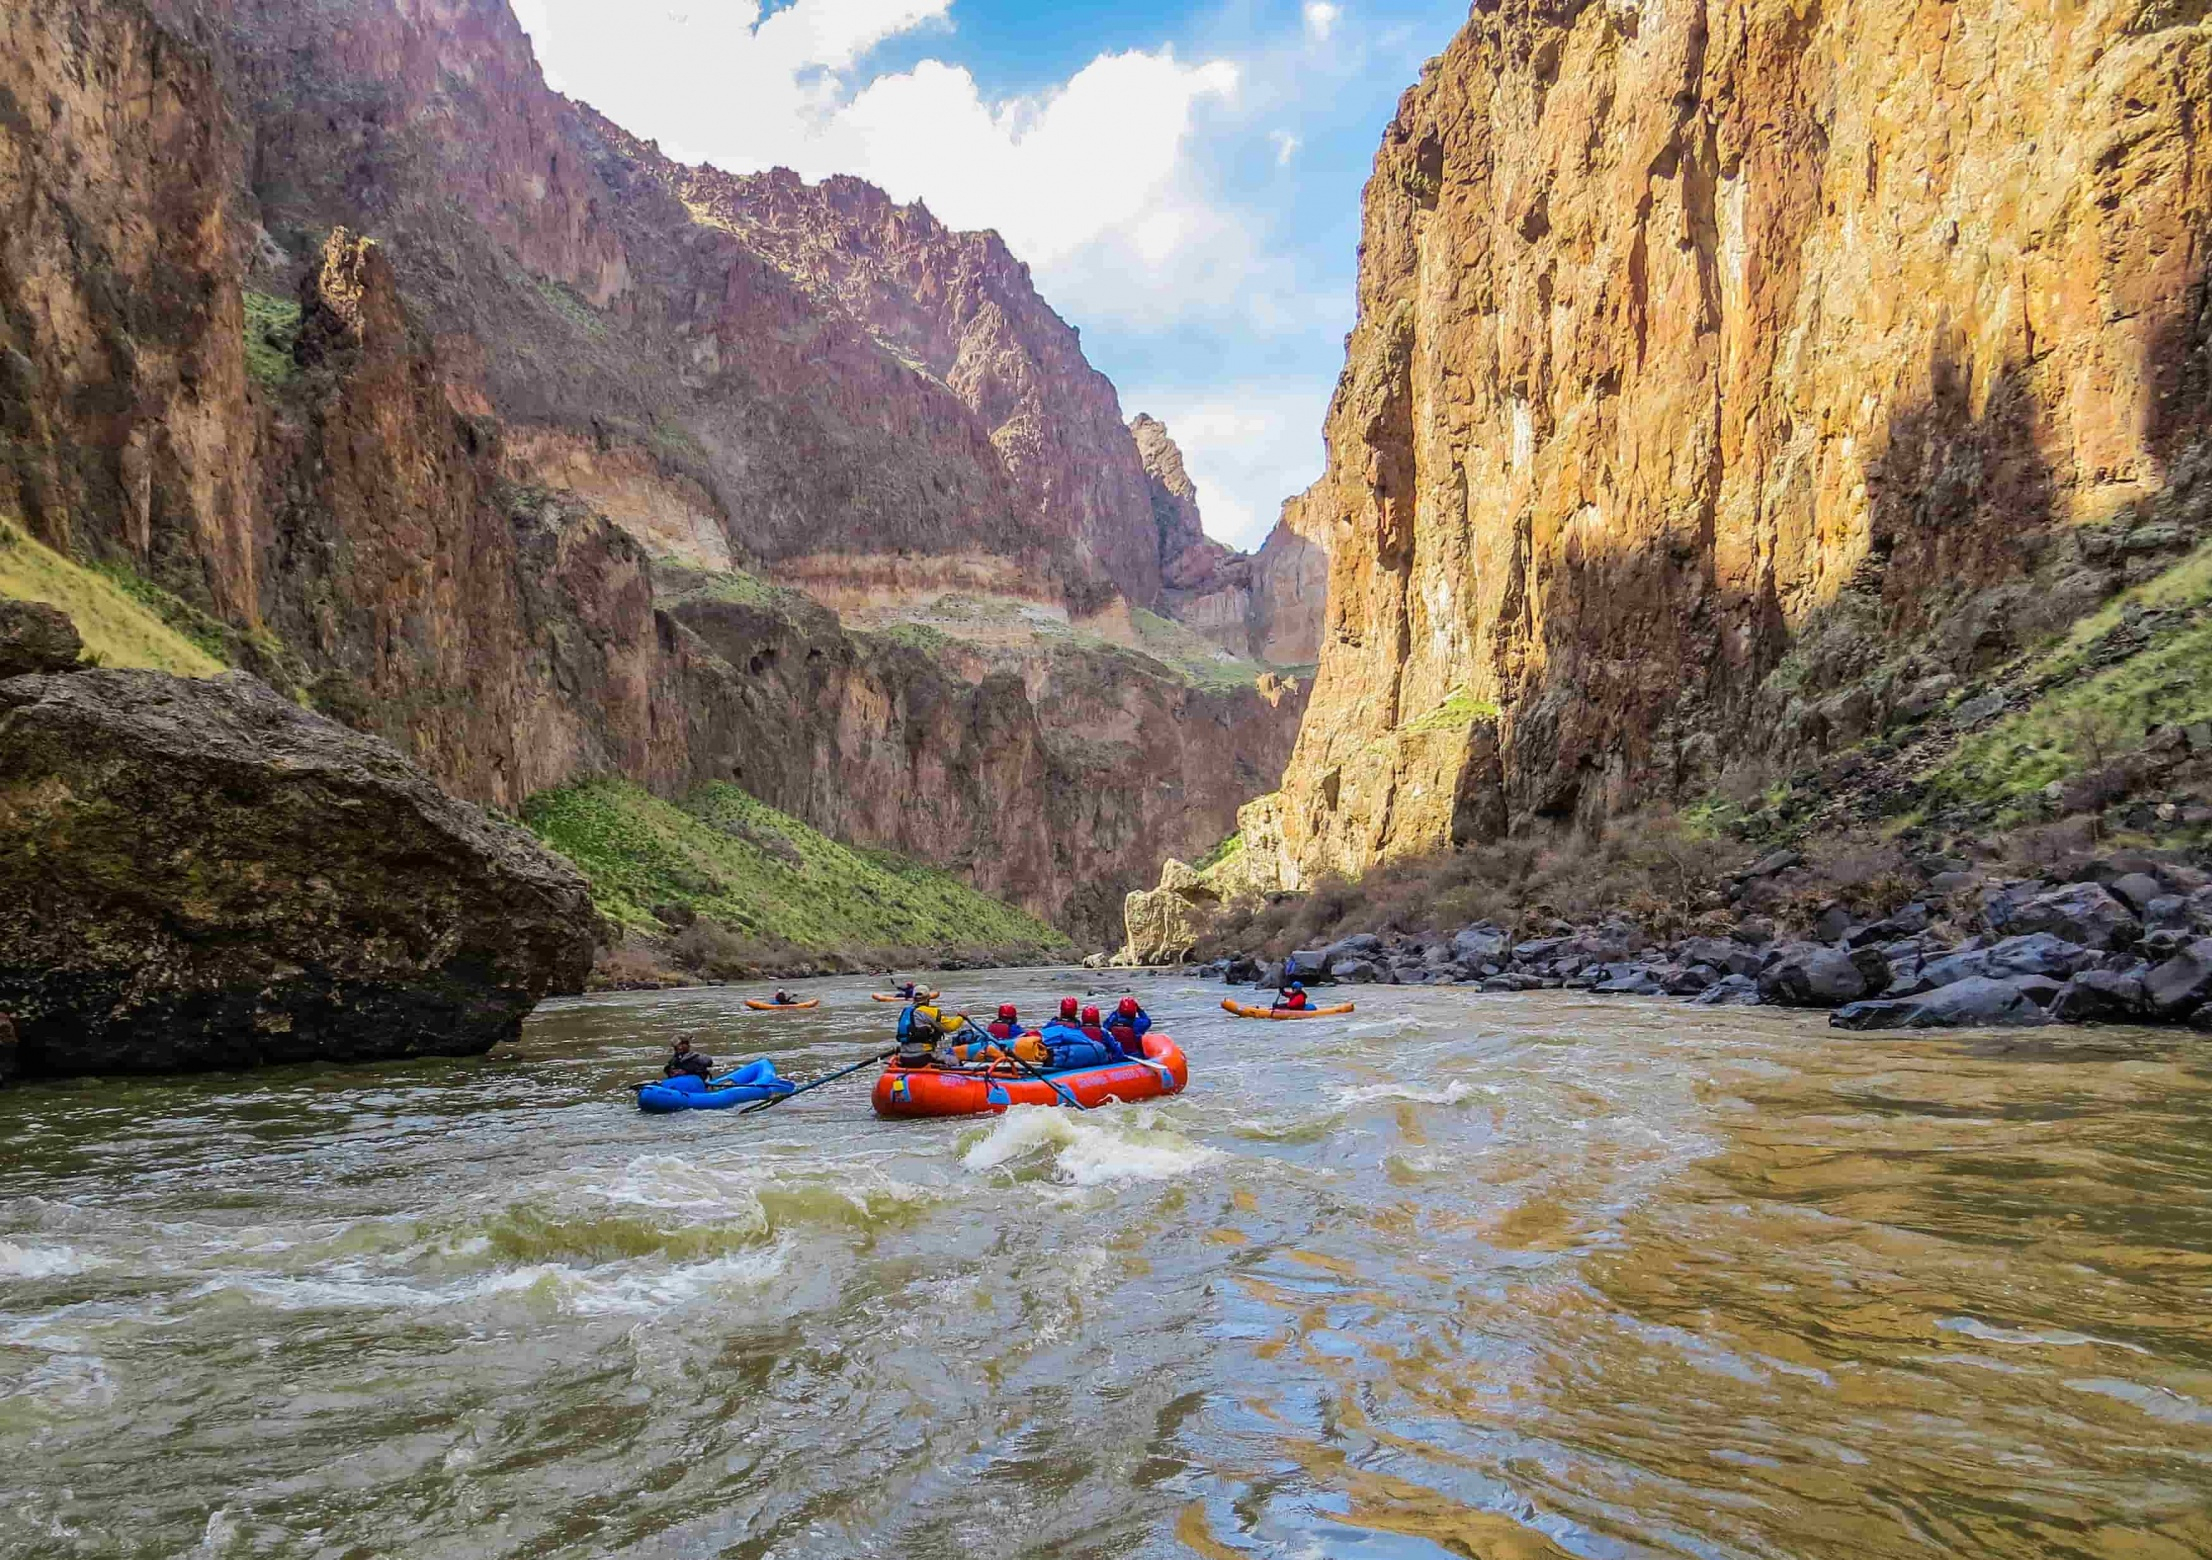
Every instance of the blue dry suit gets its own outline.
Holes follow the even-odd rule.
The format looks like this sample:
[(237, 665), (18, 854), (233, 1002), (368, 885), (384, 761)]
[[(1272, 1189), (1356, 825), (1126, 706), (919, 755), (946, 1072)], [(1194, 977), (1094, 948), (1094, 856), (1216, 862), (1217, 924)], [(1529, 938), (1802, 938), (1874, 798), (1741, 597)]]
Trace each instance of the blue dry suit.
[(1110, 1038), (1130, 1057), (1143, 1056), (1142, 1040), (1154, 1023), (1148, 1013), (1140, 1007), (1134, 1015), (1126, 1015), (1117, 1010), (1106, 1017), (1104, 1026)]
[(1111, 1045), (1091, 1039), (1079, 1028), (1054, 1019), (1043, 1026), (1039, 1034), (1050, 1055), (1049, 1066), (1055, 1070), (1108, 1064), (1122, 1059)]

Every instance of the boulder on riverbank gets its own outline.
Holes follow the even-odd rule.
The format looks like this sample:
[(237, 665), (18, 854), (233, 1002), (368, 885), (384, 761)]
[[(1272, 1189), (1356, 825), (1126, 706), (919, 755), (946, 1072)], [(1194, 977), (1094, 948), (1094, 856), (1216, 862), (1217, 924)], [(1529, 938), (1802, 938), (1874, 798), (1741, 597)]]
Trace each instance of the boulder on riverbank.
[(598, 924), (582, 878), (523, 831), (448, 796), (393, 746), (304, 710), (244, 673), (196, 681), (149, 672), (84, 671), (0, 681), (0, 897), (17, 909), (0, 921), (0, 1011), (14, 1014), (20, 1074), (149, 1073), (318, 1060), (351, 1061), (480, 1053), (518, 1032), (523, 1018), (545, 994), (582, 989)]
[[(2169, 1023), (2212, 1033), (2212, 854), (2129, 851), (2072, 860), (2033, 878), (1997, 879), (1964, 871), (1948, 857), (1918, 857), (1886, 903), (1856, 911), (1841, 899), (1795, 890), (1785, 902), (1802, 937), (1786, 937), (1773, 917), (1741, 910), (1704, 915), (1671, 938), (1652, 935), (1625, 913), (1578, 925), (1539, 912), (1510, 931), (1493, 921), (1371, 933), (1351, 931), (1339, 913), (1325, 942), (1302, 927), (1299, 966), (1358, 983), (1468, 986), (1499, 995), (1560, 988), (1609, 997), (1673, 997), (1708, 1006), (1744, 1004), (1831, 1010), (1836, 1027), (1851, 1030), (2004, 1027), (2050, 1023)], [(1203, 967), (1231, 982), (1275, 984), (1281, 967), (1237, 951)], [(1743, 879), (1762, 882), (1796, 870), (1786, 851), (1758, 863)]]

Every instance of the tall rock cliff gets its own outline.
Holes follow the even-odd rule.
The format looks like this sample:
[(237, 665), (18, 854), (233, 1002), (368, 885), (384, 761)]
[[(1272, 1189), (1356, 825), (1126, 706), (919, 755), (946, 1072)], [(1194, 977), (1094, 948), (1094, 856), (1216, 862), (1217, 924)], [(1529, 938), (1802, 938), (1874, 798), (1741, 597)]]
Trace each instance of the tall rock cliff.
[[(45, 542), (171, 590), (212, 623), (236, 659), (347, 721), (394, 738), (459, 795), (504, 806), (579, 774), (619, 772), (666, 792), (739, 773), (756, 792), (826, 828), (962, 866), (982, 885), (1086, 936), (1108, 935), (1119, 898), (1164, 853), (1202, 851), (1286, 759), (1302, 694), (1274, 686), (1207, 691), (1156, 662), (1071, 641), (1007, 684), (866, 640), (759, 583), (760, 574), (836, 593), (996, 591), (1072, 613), (1159, 597), (1158, 535), (1139, 459), (1112, 392), (995, 237), (958, 234), (851, 181), (737, 180), (677, 164), (545, 86), (506, 0), (23, 0), (0, 13), (0, 505)], [(688, 581), (693, 570), (721, 580), (720, 594), (786, 604), (742, 653)], [(986, 761), (1008, 766), (1010, 791), (979, 785)]]
[(1326, 582), (1326, 552), (1295, 525), (1291, 505), (1256, 555), (1243, 555), (1205, 535), (1195, 483), (1167, 426), (1142, 412), (1129, 425), (1143, 466), (1158, 534), (1165, 611), (1232, 653), (1280, 666), (1308, 665), (1316, 660)]
[(1279, 808), (1289, 880), (1483, 836), (1533, 819), (1587, 817), (1706, 789), (1731, 762), (1796, 760), (1860, 740), (1911, 678), (1973, 669), (2063, 624), (2112, 588), (2094, 534), (2160, 512), (2206, 424), (2206, 254), (2212, 171), (2202, 140), (2212, 49), (2201, 7), (2154, 0), (1843, 0), (1812, 8), (1786, 0), (1486, 0), (1399, 106), (1365, 196), (1358, 322), (1327, 422), (1328, 472), (1300, 504), (1332, 555), (1321, 672)]

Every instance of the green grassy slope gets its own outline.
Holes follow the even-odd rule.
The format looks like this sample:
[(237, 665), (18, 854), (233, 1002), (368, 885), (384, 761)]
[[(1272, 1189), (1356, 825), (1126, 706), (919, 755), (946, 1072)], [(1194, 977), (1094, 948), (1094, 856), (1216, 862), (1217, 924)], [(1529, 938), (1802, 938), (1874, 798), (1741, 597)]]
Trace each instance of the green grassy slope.
[(211, 651), (220, 645), (196, 642), (164, 621), (156, 589), (124, 573), (89, 570), (37, 541), (12, 524), (0, 519), (0, 596), (45, 602), (63, 609), (72, 618), (88, 655), (104, 666), (158, 670), (182, 676), (211, 676), (226, 670), (225, 662)]
[(1070, 946), (1051, 926), (977, 892), (945, 872), (894, 854), (844, 846), (728, 784), (706, 785), (679, 804), (660, 799), (627, 780), (596, 778), (539, 794), (524, 804), (523, 821), (585, 873), (601, 913), (627, 931), (657, 937), (669, 924), (654, 912), (677, 907), (744, 937), (811, 950), (850, 948), (1028, 948), (1060, 954)]

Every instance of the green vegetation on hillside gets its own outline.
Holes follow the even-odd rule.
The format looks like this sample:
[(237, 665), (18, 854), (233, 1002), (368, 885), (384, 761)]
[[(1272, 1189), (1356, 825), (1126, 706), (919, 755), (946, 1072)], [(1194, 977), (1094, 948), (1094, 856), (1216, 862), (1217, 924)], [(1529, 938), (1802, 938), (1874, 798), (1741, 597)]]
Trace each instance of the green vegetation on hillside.
[(254, 380), (265, 385), (283, 385), (298, 373), (293, 354), (303, 311), (297, 302), (246, 289), (243, 295), (245, 323), (245, 350), (247, 371)]
[(1218, 842), (1193, 864), (1195, 870), (1203, 872), (1244, 852), (1245, 842), (1241, 832), (1234, 832)]
[(723, 601), (746, 606), (801, 622), (829, 616), (827, 610), (806, 593), (795, 588), (773, 584), (741, 570), (710, 571), (691, 568), (663, 560), (655, 566), (656, 598), (669, 603), (702, 600)]
[(947, 873), (890, 852), (846, 847), (727, 783), (705, 785), (680, 803), (662, 800), (626, 779), (596, 778), (537, 794), (523, 806), (523, 821), (587, 877), (599, 912), (627, 931), (659, 936), (670, 924), (659, 912), (677, 911), (677, 922), (695, 916), (742, 937), (809, 950), (852, 948), (1027, 948), (1065, 952), (1067, 940), (1045, 923), (969, 888)]
[(1971, 736), (1929, 777), (1936, 794), (1950, 799), (2001, 804), (2019, 803), (2051, 783), (2085, 773), (2141, 747), (2153, 726), (2212, 722), (2212, 624), (2199, 622), (2159, 637), (2148, 647), (2100, 671), (2042, 692), (2028, 707)]
[(1494, 703), (1478, 699), (1463, 689), (1455, 689), (1441, 704), (1401, 725), (1400, 731), (1409, 734), (1462, 729), (1481, 721), (1498, 719), (1499, 709)]
[(1131, 612), (1142, 652), (1166, 666), (1182, 679), (1209, 690), (1224, 691), (1252, 685), (1269, 669), (1255, 660), (1234, 655), (1185, 625), (1138, 607)]
[(218, 635), (210, 646), (203, 630), (188, 634), (164, 620), (179, 616), (189, 623), (201, 615), (118, 565), (90, 570), (40, 543), (9, 522), (0, 519), (0, 596), (46, 602), (62, 609), (72, 618), (89, 656), (109, 667), (154, 669), (182, 676), (211, 676), (226, 670)]

